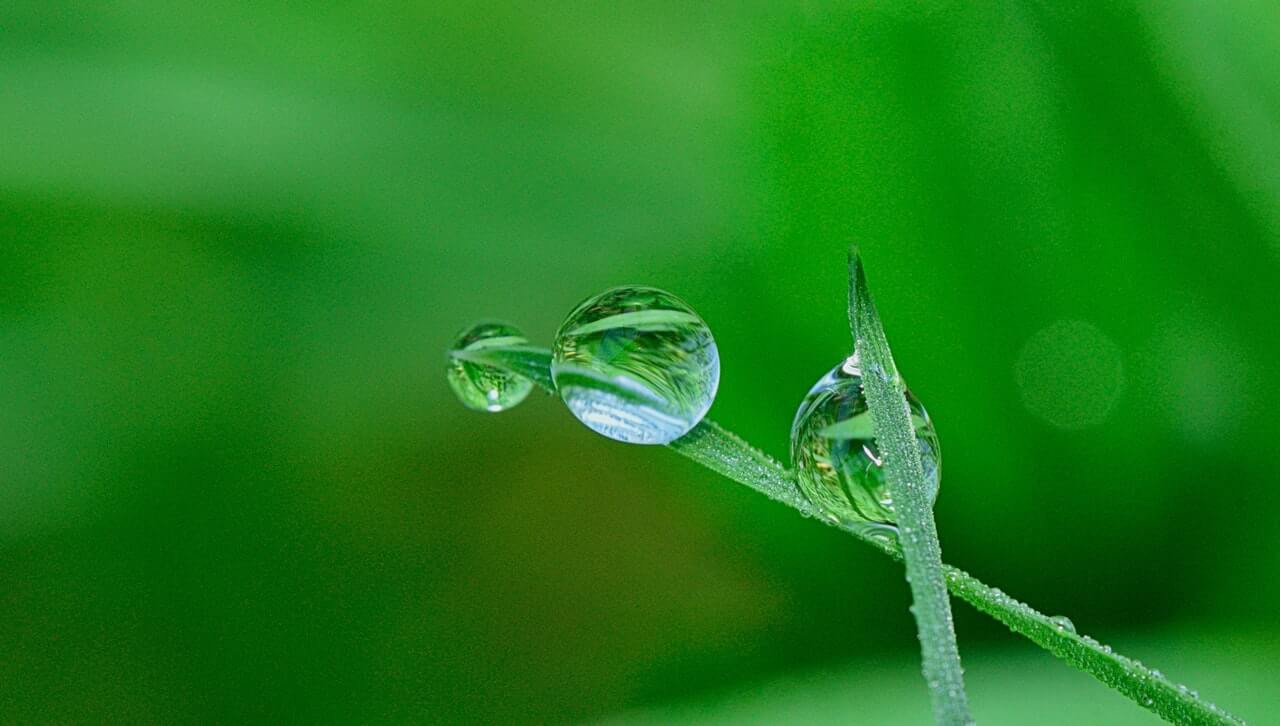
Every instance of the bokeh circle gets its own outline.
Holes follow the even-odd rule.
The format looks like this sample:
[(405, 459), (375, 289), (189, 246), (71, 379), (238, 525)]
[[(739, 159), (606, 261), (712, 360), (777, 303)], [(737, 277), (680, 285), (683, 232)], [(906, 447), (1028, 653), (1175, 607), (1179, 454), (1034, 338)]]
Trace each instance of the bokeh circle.
[(1033, 334), (1022, 347), (1015, 365), (1015, 378), (1023, 404), (1029, 412), (1053, 426), (1067, 430), (1078, 430), (1098, 425), (1105, 421), (1124, 388), (1123, 352), (1108, 336), (1091, 323), (1079, 320), (1060, 320)]

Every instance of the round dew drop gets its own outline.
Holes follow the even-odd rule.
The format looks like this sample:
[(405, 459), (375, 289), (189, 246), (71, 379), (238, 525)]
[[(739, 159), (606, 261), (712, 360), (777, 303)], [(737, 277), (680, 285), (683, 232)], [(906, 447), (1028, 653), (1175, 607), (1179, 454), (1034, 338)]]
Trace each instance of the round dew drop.
[(460, 333), (451, 351), (446, 371), (447, 382), (464, 406), (475, 411), (500, 412), (513, 407), (525, 399), (534, 385), (532, 381), (496, 367), (467, 359), (468, 353), (477, 353), (487, 348), (523, 345), (529, 343), (515, 327), (505, 323), (489, 321), (478, 323)]
[(705, 416), (714, 399), (719, 381), (719, 355), (709, 327), (688, 305), (674, 295), (652, 287), (629, 286), (610, 289), (581, 303), (562, 324), (554, 341), (551, 371), (558, 393), (573, 414), (589, 428), (609, 438), (627, 443), (665, 444), (687, 433)]
[[(883, 466), (883, 460), (875, 441), (875, 426), (862, 386), (862, 370), (856, 354), (831, 371), (813, 386), (798, 409), (791, 431), (791, 452), (800, 490), (818, 508), (849, 524), (869, 522), (894, 525), (896, 517)], [(908, 390), (906, 397), (924, 471), (930, 502), (936, 500), (940, 474), (940, 450), (937, 436), (929, 416), (919, 401)]]

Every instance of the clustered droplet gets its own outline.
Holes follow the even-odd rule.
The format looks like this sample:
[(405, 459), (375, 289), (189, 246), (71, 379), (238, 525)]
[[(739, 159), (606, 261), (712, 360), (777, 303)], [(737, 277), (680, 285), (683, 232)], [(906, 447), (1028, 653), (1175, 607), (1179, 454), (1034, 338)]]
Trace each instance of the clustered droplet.
[[(798, 410), (791, 431), (791, 452), (799, 487), (815, 506), (834, 520), (850, 524), (871, 522), (893, 525), (896, 519), (880, 453), (875, 440), (875, 427), (862, 385), (863, 372), (858, 357), (854, 354), (818, 381), (808, 393)], [(936, 499), (940, 474), (940, 450), (937, 436), (929, 416), (919, 401), (907, 390), (906, 398), (925, 476), (930, 503)]]
[(1076, 632), (1074, 624), (1068, 617), (1059, 615), (1049, 617), (1050, 622), (1054, 625), (1055, 629), (1060, 633), (1065, 632), (1074, 633)]
[(705, 416), (715, 397), (720, 373), (717, 347), (708, 326), (686, 303), (669, 293), (652, 287), (628, 286), (614, 288), (585, 300), (565, 319), (554, 340), (551, 372), (558, 393), (574, 415), (588, 427), (609, 438), (628, 443), (665, 444), (687, 433)]
[(446, 374), (447, 382), (464, 406), (477, 411), (498, 412), (510, 409), (524, 400), (534, 386), (532, 381), (494, 366), (468, 359), (470, 354), (474, 354), (487, 348), (522, 345), (528, 343), (516, 327), (500, 322), (488, 321), (475, 324), (459, 334), (450, 353)]
[[(705, 417), (717, 392), (720, 371), (718, 352), (710, 329), (691, 307), (672, 294), (649, 286), (616, 287), (585, 300), (572, 311), (557, 332), (552, 353), (551, 373), (556, 390), (576, 418), (601, 435), (626, 443), (665, 444), (687, 433)], [(462, 403), (473, 410), (496, 412), (508, 409), (526, 398), (533, 385), (528, 379), (483, 362), (478, 354), (486, 348), (527, 345), (521, 333), (509, 324), (488, 322), (478, 324), (461, 333), (450, 355), (446, 378)]]

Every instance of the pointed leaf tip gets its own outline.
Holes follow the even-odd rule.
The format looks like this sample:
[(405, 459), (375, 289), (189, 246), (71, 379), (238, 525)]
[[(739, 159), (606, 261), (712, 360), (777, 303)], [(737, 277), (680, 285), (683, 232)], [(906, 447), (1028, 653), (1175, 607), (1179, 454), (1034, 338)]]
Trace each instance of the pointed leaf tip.
[(860, 338), (867, 334), (874, 335), (879, 324), (870, 293), (864, 267), (858, 246), (852, 245), (848, 249), (849, 289), (848, 313), (851, 336), (856, 347)]
[(859, 249), (857, 245), (850, 245), (848, 249), (848, 271), (849, 275), (848, 314), (850, 333), (856, 349), (859, 326), (858, 315), (860, 292), (860, 286), (865, 286)]

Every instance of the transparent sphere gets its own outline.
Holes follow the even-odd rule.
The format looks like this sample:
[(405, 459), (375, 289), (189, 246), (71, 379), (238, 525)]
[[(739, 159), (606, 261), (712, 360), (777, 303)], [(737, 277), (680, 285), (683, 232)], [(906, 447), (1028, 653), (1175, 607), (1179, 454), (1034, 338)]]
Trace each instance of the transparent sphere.
[[(874, 439), (875, 428), (862, 387), (862, 373), (856, 355), (834, 369), (815, 384), (802, 402), (792, 426), (791, 451), (799, 488), (819, 510), (833, 520), (849, 523), (895, 524), (896, 518), (880, 454)], [(940, 449), (935, 429), (921, 403), (908, 391), (906, 397), (932, 503), (936, 499), (940, 474)]]
[(493, 366), (466, 360), (467, 353), (500, 346), (524, 345), (528, 342), (516, 328), (506, 323), (489, 321), (476, 324), (460, 333), (452, 348), (446, 370), (447, 381), (463, 405), (475, 411), (501, 412), (524, 401), (534, 385), (530, 380)]
[(628, 443), (665, 444), (687, 433), (705, 416), (714, 399), (719, 381), (718, 351), (708, 326), (688, 305), (670, 293), (651, 287), (628, 286), (610, 289), (581, 303), (565, 320), (555, 338), (551, 371), (558, 393), (574, 415), (588, 427), (609, 438)]

